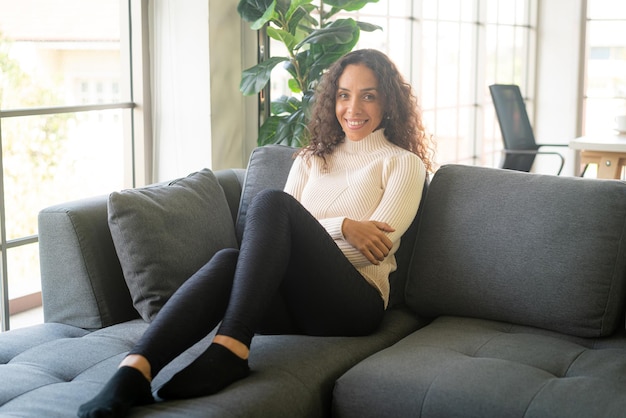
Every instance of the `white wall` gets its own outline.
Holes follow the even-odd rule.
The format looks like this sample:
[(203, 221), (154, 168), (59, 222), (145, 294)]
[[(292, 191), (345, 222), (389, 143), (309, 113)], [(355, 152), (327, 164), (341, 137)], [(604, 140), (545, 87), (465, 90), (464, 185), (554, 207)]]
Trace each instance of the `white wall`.
[(242, 70), (256, 64), (256, 32), (250, 30), (240, 17), (233, 2), (209, 2), (209, 47), (211, 70), (210, 84), (211, 88), (211, 104), (212, 166), (213, 170), (235, 167), (246, 167), (250, 153), (256, 144), (256, 135), (258, 123), (256, 97), (244, 97), (239, 89)]
[[(537, 62), (534, 125), (535, 135), (538, 143), (566, 143), (580, 135), (580, 103), (582, 103), (582, 89), (584, 53), (584, 35), (586, 15), (586, 0), (539, 0), (538, 32), (538, 57)], [(574, 153), (568, 148), (541, 149), (564, 152), (566, 159), (566, 165), (562, 174), (574, 175)], [(551, 161), (543, 157), (538, 160), (539, 167), (537, 171), (545, 172), (543, 167)]]

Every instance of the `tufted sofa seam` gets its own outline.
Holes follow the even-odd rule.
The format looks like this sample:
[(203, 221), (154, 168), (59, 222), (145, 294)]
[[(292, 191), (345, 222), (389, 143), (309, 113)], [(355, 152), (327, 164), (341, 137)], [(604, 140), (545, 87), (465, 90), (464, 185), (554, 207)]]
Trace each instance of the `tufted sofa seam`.
[(570, 363), (567, 369), (562, 377), (568, 377), (570, 371), (572, 367), (581, 356), (585, 353), (589, 351), (589, 349), (581, 346), (581, 350), (578, 354)]
[[(524, 412), (523, 417), (526, 417), (530, 408), (537, 397), (553, 379), (546, 379), (541, 386), (536, 392), (533, 397), (529, 401)], [(559, 378), (555, 376), (555, 380)]]
[(20, 393), (13, 397), (9, 399), (1, 405), (0, 404), (0, 409), (5, 405), (6, 405), (15, 400), (27, 394), (35, 391), (40, 389), (44, 387), (50, 386), (58, 384), (68, 383), (70, 383), (64, 380), (60, 380), (59, 382), (42, 384), (36, 387), (34, 387), (26, 391)]
[[(440, 371), (430, 382), (427, 389), (424, 392), (424, 394), (421, 401), (421, 406), (419, 415), (417, 415), (421, 417), (424, 416), (424, 409), (426, 405), (426, 400), (428, 396), (435, 381), (442, 375), (444, 371), (450, 368), (449, 366), (442, 369), (440, 369)], [(459, 352), (455, 350), (454, 350), (450, 350), (453, 351)], [(463, 353), (459, 353), (462, 354), (468, 355), (464, 353)], [(437, 348), (433, 346), (432, 346), (430, 347)]]
[(512, 327), (508, 327), (508, 330), (504, 331), (499, 331), (495, 333), (489, 338), (487, 339), (478, 347), (471, 354), (471, 356), (475, 358), (482, 358), (484, 357), (478, 355), (478, 354), (481, 350), (481, 349), (494, 340), (501, 337), (503, 333), (504, 334), (511, 334), (511, 331)]

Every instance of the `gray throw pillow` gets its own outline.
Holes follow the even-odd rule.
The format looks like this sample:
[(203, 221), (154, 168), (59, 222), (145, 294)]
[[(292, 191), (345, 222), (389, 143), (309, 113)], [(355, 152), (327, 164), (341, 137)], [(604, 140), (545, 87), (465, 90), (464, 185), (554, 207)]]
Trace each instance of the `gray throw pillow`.
[(108, 198), (108, 221), (115, 248), (135, 307), (145, 321), (151, 321), (178, 287), (209, 260), (220, 249), (237, 247), (233, 222), (223, 190), (210, 170), (204, 169), (185, 178), (165, 184), (114, 192)]
[(287, 178), (294, 160), (294, 156), (298, 149), (297, 148), (281, 145), (268, 145), (255, 148), (251, 154), (248, 164), (240, 201), (238, 214), (236, 224), (236, 229), (237, 237), (240, 243), (244, 231), (247, 212), (250, 204), (256, 195), (261, 191), (268, 189), (276, 189), (280, 190), (284, 189)]

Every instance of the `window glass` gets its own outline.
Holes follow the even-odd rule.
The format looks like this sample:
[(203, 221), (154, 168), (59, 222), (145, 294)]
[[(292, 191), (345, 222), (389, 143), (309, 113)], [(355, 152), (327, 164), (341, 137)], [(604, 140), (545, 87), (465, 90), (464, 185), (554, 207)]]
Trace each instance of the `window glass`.
[(10, 299), (15, 300), (27, 297), (40, 291), (39, 253), (37, 244), (31, 244), (8, 249), (7, 253), (9, 272), (9, 279)]
[[(585, 133), (608, 131), (613, 129), (615, 115), (626, 115), (626, 14), (623, 20), (589, 20), (587, 27), (587, 49), (585, 119), (584, 128)], [(596, 7), (590, 15), (606, 15), (607, 9)], [(621, 7), (617, 7), (616, 15), (620, 15)]]
[(121, 127), (122, 112), (127, 110), (114, 110), (5, 118), (2, 122), (4, 180), (7, 240), (36, 234), (37, 214), (44, 207), (78, 198), (103, 194), (122, 187), (124, 170), (123, 163), (123, 135)]
[(120, 67), (120, 1), (114, 0), (0, 0), (0, 51), (2, 71), (0, 94), (0, 106), (3, 110), (30, 107), (46, 107), (64, 105), (103, 103), (109, 101), (119, 101)]
[[(458, 163), (498, 166), (502, 147), (501, 137), (488, 89), (489, 83), (516, 83), (527, 94), (528, 106), (532, 107), (532, 97), (528, 97), (534, 86), (528, 86), (535, 48), (535, 26), (536, 0), (421, 0), (382, 0), (377, 3), (369, 4), (350, 17), (381, 26), (383, 30), (370, 33), (362, 33), (357, 48), (375, 48), (387, 53), (412, 85), (420, 102), (426, 127), (437, 141), (437, 164)], [(284, 94), (284, 81), (276, 84), (271, 94)], [(272, 56), (276, 52), (272, 43)]]
[[(0, 122), (4, 195), (4, 213), (6, 236), (6, 276), (2, 275), (0, 279), (8, 282), (9, 311), (20, 316), (23, 309), (30, 310), (40, 297), (39, 263), (36, 242), (28, 244), (37, 233), (37, 217), (40, 210), (54, 204), (106, 193), (124, 187), (125, 159), (125, 122), (130, 120), (130, 108), (68, 113), (62, 106), (107, 105), (130, 101), (130, 93), (123, 88), (120, 31), (121, 13), (119, 0), (0, 0), (0, 109), (3, 113)], [(41, 321), (41, 315), (36, 315), (23, 325)]]

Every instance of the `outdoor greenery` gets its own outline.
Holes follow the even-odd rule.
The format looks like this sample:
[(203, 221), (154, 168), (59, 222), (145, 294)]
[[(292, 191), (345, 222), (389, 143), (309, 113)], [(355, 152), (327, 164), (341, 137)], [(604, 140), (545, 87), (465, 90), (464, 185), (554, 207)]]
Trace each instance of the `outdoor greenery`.
[[(37, 215), (43, 201), (51, 201), (59, 191), (53, 186), (58, 171), (72, 169), (63, 165), (63, 159), (59, 156), (66, 154), (69, 128), (74, 116), (67, 114), (55, 114), (32, 117), (15, 117), (3, 119), (1, 124), (3, 181), (4, 199), (7, 223), (6, 229), (7, 239), (14, 239), (37, 234)], [(49, 88), (38, 85), (9, 53), (11, 43), (0, 34), (0, 110), (33, 108), (40, 106), (42, 102), (59, 102), (55, 92)], [(36, 244), (9, 250), (10, 263), (9, 286), (11, 298), (22, 296), (33, 291), (39, 282), (38, 272), (39, 268)]]
[(239, 0), (238, 11), (243, 20), (250, 23), (251, 30), (265, 29), (269, 37), (282, 43), (288, 52), (288, 56), (272, 56), (243, 72), (240, 87), (243, 95), (253, 95), (258, 93), (269, 83), (272, 70), (280, 63), (291, 77), (288, 81), (288, 86), (293, 95), (279, 97), (271, 102), (270, 116), (259, 129), (258, 146), (274, 143), (296, 146), (302, 146), (308, 143), (308, 133), (306, 126), (309, 120), (314, 91), (324, 71), (339, 58), (354, 48), (359, 39), (360, 31), (373, 31), (381, 28), (375, 25), (357, 21), (351, 18), (337, 18), (338, 12), (359, 10), (369, 3), (375, 3), (379, 0), (294, 0)]
[[(2, 124), (2, 138), (3, 176), (7, 211), (11, 214), (11, 229), (9, 238), (35, 234), (37, 212), (33, 210), (34, 203), (50, 188), (60, 164), (59, 157), (66, 151), (69, 123), (74, 116), (67, 114), (55, 114), (35, 117), (23, 117), (6, 119)], [(44, 102), (56, 102), (55, 93), (48, 88), (40, 86), (21, 68), (17, 60), (11, 58), (8, 52), (11, 43), (0, 35), (0, 108), (5, 110), (31, 108), (39, 106)], [(27, 190), (32, 193), (23, 193)]]

